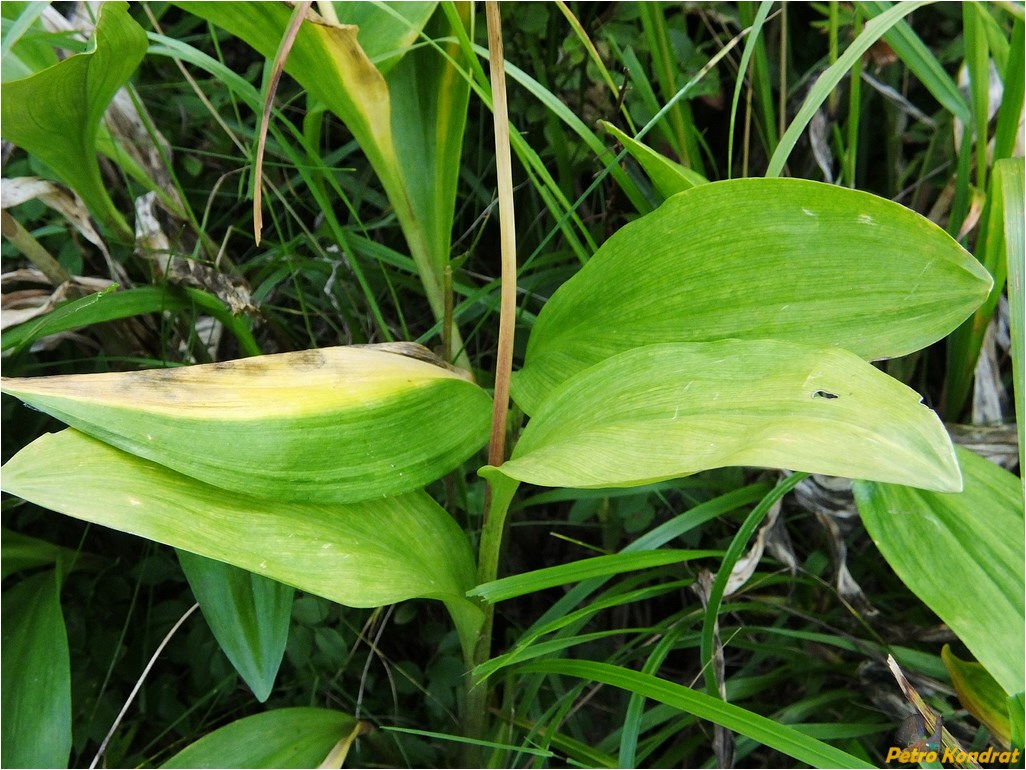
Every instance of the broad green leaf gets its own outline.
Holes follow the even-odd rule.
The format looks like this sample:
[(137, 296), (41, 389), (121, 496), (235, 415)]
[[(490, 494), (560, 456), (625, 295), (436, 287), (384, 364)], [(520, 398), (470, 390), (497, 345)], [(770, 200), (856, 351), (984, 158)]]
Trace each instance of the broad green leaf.
[(44, 161), (58, 177), (78, 193), (92, 213), (121, 236), (130, 240), (132, 232), (111, 199), (100, 174), (97, 156), (97, 135), (104, 112), (117, 91), (127, 82), (145, 55), (147, 44), (145, 32), (130, 16), (126, 2), (104, 3), (95, 31), (93, 50), (72, 56), (27, 78), (6, 82), (2, 86), (0, 129), (4, 138)]
[(516, 667), (519, 672), (547, 673), (574, 677), (610, 685), (668, 705), (727, 728), (814, 767), (853, 768), (871, 767), (865, 761), (821, 741), (803, 734), (793, 727), (778, 723), (764, 716), (684, 686), (650, 675), (605, 663), (581, 660), (551, 659), (529, 662)]
[(266, 701), (272, 689), (285, 649), (288, 636), (294, 592), (293, 588), (245, 570), (185, 551), (178, 551), (179, 561), (210, 628), (222, 649), (259, 701)]
[(2, 593), (2, 632), (2, 709), (0, 713), (2, 732), (0, 743), (0, 763), (6, 768), (67, 768), (72, 745), (71, 724), (71, 689), (69, 655), (64, 619), (60, 608), (58, 578), (52, 570), (30, 576)]
[(451, 517), (423, 491), (346, 505), (320, 505), (303, 502), (277, 502), (224, 491), (134, 456), (72, 430), (42, 436), (13, 457), (2, 469), (2, 489), (43, 507), (215, 559), (353, 607), (374, 607), (414, 598), (435, 598), (447, 603), (465, 642), (473, 638), (481, 612), (463, 596), (476, 580), (473, 558), (465, 536)]
[(656, 191), (663, 200), (708, 181), (699, 173), (669, 159), (628, 135), (611, 123), (602, 120), (602, 126), (621, 143), (644, 170), (649, 177)]
[(448, 369), (403, 355), (374, 349), (340, 347), (255, 357), (217, 364), (142, 371), (0, 380), (0, 389), (88, 434), (125, 450), (221, 488), (270, 499), (318, 502), (352, 502), (411, 491), (443, 476), (485, 444), (492, 406), (485, 391)]
[(1020, 693), (1026, 672), (1024, 643), (1024, 515), (1021, 482), (1010, 473), (967, 450), (955, 448), (966, 488), (961, 494), (939, 494), (900, 486), (862, 482), (855, 484), (855, 496), (863, 523), (887, 562), (906, 585), (945, 622), (1008, 694)]
[(654, 212), (622, 228), (605, 243), (583, 269), (555, 293), (539, 315), (528, 344), (524, 368), (513, 378), (513, 398), (529, 413), (534, 413), (551, 389), (575, 373), (618, 352), (648, 344), (738, 338), (776, 338), (816, 345), (844, 347), (867, 359), (900, 356), (930, 344), (950, 332), (985, 299), (992, 283), (985, 269), (940, 228), (907, 208), (867, 193), (798, 179), (740, 179), (700, 185), (670, 198)]
[(1011, 735), (1008, 704), (1008, 696), (983, 666), (975, 662), (961, 660), (952, 651), (946, 643), (942, 649), (941, 656), (950, 675), (960, 702), (972, 715), (982, 723), (1001, 744), (1008, 745)]
[(650, 345), (615, 355), (571, 378), (551, 392), (527, 426), (501, 473), (524, 482), (547, 486), (586, 487), (634, 486), (723, 466), (775, 467), (856, 478), (871, 478), (953, 492), (962, 486), (949, 438), (937, 416), (922, 403), (919, 395), (848, 351), (773, 340), (722, 340), (714, 342)]
[(693, 559), (721, 555), (716, 551), (669, 549), (612, 554), (591, 558), (511, 576), (479, 585), (469, 591), (467, 595), (479, 597), (487, 602), (493, 603), (540, 591), (548, 588), (595, 578), (683, 562)]
[(191, 744), (162, 765), (163, 768), (303, 768), (320, 767), (335, 745), (360, 729), (360, 723), (350, 715), (330, 709), (297, 707), (273, 710), (240, 719), (216, 730)]

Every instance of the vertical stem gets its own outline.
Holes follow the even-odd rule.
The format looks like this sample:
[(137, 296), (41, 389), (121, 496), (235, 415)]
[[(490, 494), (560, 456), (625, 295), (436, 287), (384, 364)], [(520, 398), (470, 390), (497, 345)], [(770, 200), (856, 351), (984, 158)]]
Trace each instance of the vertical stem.
[(509, 127), (505, 84), (503, 50), (499, 6), (497, 2), (485, 4), (486, 11), (496, 153), (498, 208), (500, 229), (501, 285), (500, 320), (495, 381), (492, 427), (488, 458), (489, 464), (498, 467), (505, 460), (505, 438), (513, 348), (516, 298), (516, 243)]
[[(487, 25), (496, 153), (498, 207), (500, 230), (501, 278), (500, 317), (491, 436), (488, 454), (489, 465), (499, 467), (504, 462), (510, 379), (511, 375), (516, 301), (516, 247), (512, 176), (500, 12), (498, 2), (485, 3)], [(487, 476), (488, 487), (479, 552), (478, 577), (480, 583), (495, 579), (505, 526), (506, 514), (517, 484), (494, 473)], [(465, 730), (472, 737), (483, 738), (486, 730), (486, 718), (489, 696), (489, 681), (485, 680), (475, 685), (472, 681), (468, 692)], [(483, 606), (485, 617), (471, 665), (480, 664), (490, 657), (494, 606), (487, 603)]]

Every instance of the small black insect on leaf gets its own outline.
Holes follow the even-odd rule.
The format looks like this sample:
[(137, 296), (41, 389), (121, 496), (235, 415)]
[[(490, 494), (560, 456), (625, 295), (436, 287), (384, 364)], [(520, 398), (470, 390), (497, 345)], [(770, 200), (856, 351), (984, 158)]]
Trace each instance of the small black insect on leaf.
[(813, 398), (836, 399), (840, 397), (836, 394), (828, 391), (818, 390), (813, 393)]

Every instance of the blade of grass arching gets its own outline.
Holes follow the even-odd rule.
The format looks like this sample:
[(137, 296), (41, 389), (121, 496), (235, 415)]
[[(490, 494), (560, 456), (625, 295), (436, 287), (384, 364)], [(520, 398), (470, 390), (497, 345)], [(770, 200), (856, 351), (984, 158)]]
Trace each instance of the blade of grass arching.
[(399, 727), (385, 726), (380, 729), (385, 731), (403, 733), (427, 737), (437, 740), (467, 744), (479, 747), (513, 751), (538, 757), (549, 758), (556, 757), (551, 751), (520, 745), (514, 745), (450, 734)]
[(998, 111), (994, 134), (993, 159), (995, 163), (1004, 158), (1011, 157), (1019, 134), (1019, 123), (1023, 108), (1024, 94), (1024, 47), (1026, 38), (1023, 19), (1019, 18), (1015, 21), (1012, 31), (1007, 63), (1004, 72), (1002, 101)]
[(810, 90), (803, 104), (782, 137), (769, 162), (766, 174), (767, 178), (779, 176), (791, 152), (812, 118), (853, 65), (871, 46), (904, 17), (923, 6), (929, 4), (933, 0), (909, 0), (885, 11), (868, 22), (863, 31), (849, 46), (834, 65), (825, 70)]
[[(633, 553), (657, 549), (669, 542), (706, 522), (759, 500), (770, 488), (767, 484), (759, 483), (746, 486), (695, 506), (653, 529), (624, 548), (621, 553)], [(577, 585), (545, 612), (524, 634), (538, 633), (540, 629), (566, 615), (607, 582), (607, 578), (596, 578)]]
[(154, 312), (200, 308), (222, 322), (238, 339), (246, 355), (260, 355), (261, 351), (252, 334), (240, 319), (236, 317), (215, 297), (197, 289), (168, 286), (158, 287), (141, 287), (120, 291), (113, 286), (98, 293), (62, 304), (48, 314), (3, 331), (0, 349), (19, 351), (42, 337), (106, 322)]
[(740, 23), (748, 27), (749, 31), (738, 70), (737, 80), (732, 98), (728, 136), (728, 161), (727, 168), (728, 178), (732, 178), (735, 123), (741, 91), (747, 74), (751, 79), (762, 117), (766, 144), (769, 152), (777, 144), (775, 111), (772, 101), (772, 94), (764, 39), (762, 32), (765, 21), (772, 7), (772, 0), (764, 0), (759, 4), (759, 8), (753, 19), (751, 3), (739, 3), (738, 9)]
[(771, 748), (815, 767), (859, 768), (871, 766), (862, 760), (821, 741), (804, 735), (791, 727), (779, 724), (763, 716), (684, 686), (646, 674), (609, 664), (583, 660), (559, 660), (530, 661), (517, 669), (522, 672), (549, 673), (577, 677), (614, 686), (672, 706), (751, 738)]
[[(971, 117), (969, 106), (955, 82), (947, 73), (943, 66), (906, 21), (900, 21), (884, 34), (884, 39), (909, 71), (914, 75), (934, 97), (940, 105), (966, 125), (970, 125)], [(892, 3), (879, 0), (864, 0), (855, 4), (858, 9), (867, 19), (873, 19), (894, 8)]]
[(993, 177), (999, 186), (1003, 217), (1004, 235), (1008, 273), (1008, 297), (1010, 309), (1011, 347), (1015, 408), (1018, 436), (1020, 467), (1024, 458), (1024, 424), (1026, 420), (1026, 408), (1024, 404), (1024, 390), (1026, 383), (1024, 372), (1024, 347), (1026, 343), (1026, 326), (1024, 322), (1024, 258), (1024, 231), (1026, 224), (1024, 213), (1024, 188), (1026, 181), (1023, 158), (999, 160), (995, 165)]
[[(635, 691), (631, 696), (624, 716), (618, 758), (619, 768), (635, 768), (638, 739), (641, 731), (641, 723), (644, 712), (645, 697)], [(682, 630), (682, 626), (678, 624), (671, 627), (660, 639), (646, 659), (641, 671), (646, 674), (655, 675), (673, 648)]]
[(537, 98), (541, 104), (562, 120), (570, 129), (574, 131), (595, 154), (598, 162), (609, 168), (610, 173), (624, 191), (635, 207), (644, 206), (638, 210), (649, 210), (644, 197), (637, 185), (619, 165), (615, 157), (599, 137), (558, 97), (521, 69), (507, 62), (506, 69), (509, 77), (522, 85), (526, 90)]
[(719, 688), (712, 660), (716, 621), (728, 581), (737, 562), (751, 538), (773, 505), (805, 478), (809, 475), (802, 473), (795, 473), (781, 481), (767, 494), (751, 512), (734, 537), (722, 561), (706, 602), (705, 616), (702, 631), (700, 655), (707, 690), (710, 697), (719, 698)]
[(617, 768), (616, 758), (604, 752), (600, 751), (588, 744), (570, 737), (556, 730), (551, 730), (541, 724), (532, 724), (526, 717), (514, 715), (511, 720), (512, 724), (522, 729), (529, 734), (536, 735), (548, 745), (564, 753), (568, 758), (583, 767), (602, 768)]
[(606, 555), (541, 569), (480, 584), (469, 591), (468, 596), (478, 597), (486, 602), (493, 603), (554, 587), (597, 577), (601, 577), (719, 555), (719, 551), (671, 549), (656, 550)]
[(963, 16), (963, 37), (965, 48), (965, 60), (969, 77), (969, 88), (972, 123), (964, 125), (966, 131), (972, 130), (975, 135), (975, 155), (976, 187), (981, 190), (986, 189), (988, 165), (987, 152), (989, 113), (990, 78), (990, 53), (985, 30), (975, 9), (975, 3), (966, 3), (962, 6)]
[[(583, 607), (522, 635), (509, 650), (479, 665), (474, 672), (475, 678), (480, 679), (493, 675), (497, 671), (510, 665), (554, 652), (579, 643), (585, 636), (573, 636), (579, 629), (594, 616), (603, 610), (652, 599), (689, 586), (694, 583), (693, 578), (683, 580), (664, 582), (637, 589), (620, 591), (618, 586), (610, 590), (608, 594)], [(543, 636), (560, 632), (566, 629), (570, 629), (556, 638), (540, 642), (536, 641)]]

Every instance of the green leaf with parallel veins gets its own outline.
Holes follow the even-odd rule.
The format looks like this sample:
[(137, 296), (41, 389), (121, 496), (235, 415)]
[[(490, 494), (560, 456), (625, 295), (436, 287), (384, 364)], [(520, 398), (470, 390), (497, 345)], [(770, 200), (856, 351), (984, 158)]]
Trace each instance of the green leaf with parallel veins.
[(452, 370), (404, 355), (367, 348), (339, 347), (256, 357), (223, 363), (147, 371), (30, 378), (3, 378), (0, 389), (107, 443), (224, 489), (272, 499), (318, 502), (353, 502), (412, 491), (449, 472), (487, 442), (491, 401), (484, 391)]
[(0, 130), (4, 138), (39, 158), (80, 195), (92, 213), (123, 237), (130, 240), (132, 232), (113, 202), (101, 177), (97, 157), (97, 137), (104, 112), (118, 90), (128, 81), (145, 55), (147, 44), (145, 32), (130, 16), (126, 2), (111, 2), (102, 7), (94, 35), (94, 49), (68, 58), (29, 77), (3, 83), (2, 90)]
[(179, 561), (207, 622), (219, 645), (259, 701), (265, 702), (269, 696), (283, 656), (288, 636), (294, 592), (293, 588), (245, 570), (186, 551), (178, 551)]
[(961, 494), (939, 494), (902, 486), (861, 482), (855, 484), (855, 497), (864, 525), (888, 563), (909, 589), (945, 622), (1008, 694), (1021, 692), (1026, 671), (1026, 611), (1024, 607), (1024, 511), (1021, 481), (1010, 473), (966, 449), (956, 448), (966, 488)]
[(652, 345), (617, 354), (565, 381), (550, 393), (522, 434), (510, 459), (497, 470), (514, 479), (544, 486), (587, 487), (634, 486), (723, 466), (776, 467), (856, 478), (872, 478), (954, 492), (962, 487), (950, 441), (938, 417), (923, 404), (918, 394), (847, 351), (772, 340), (723, 340), (715, 342)]
[(869, 360), (904, 355), (942, 338), (968, 316), (986, 297), (992, 281), (984, 268), (939, 227), (902, 206), (863, 192), (797, 179), (740, 179), (701, 185), (672, 197), (655, 211), (621, 229), (603, 244), (581, 271), (558, 290), (542, 310), (529, 338), (524, 369), (513, 375), (512, 396), (527, 413), (534, 413), (549, 391), (574, 374), (616, 353), (647, 344), (725, 339), (783, 339), (812, 345), (844, 347)]
[(240, 719), (216, 730), (191, 744), (162, 765), (163, 768), (302, 768), (319, 767), (337, 743), (358, 729), (358, 721), (350, 715), (330, 709), (297, 707), (278, 709)]
[(72, 746), (71, 715), (71, 684), (69, 654), (65, 625), (60, 605), (58, 580), (53, 570), (49, 570), (29, 577), (2, 593), (2, 693), (0, 763), (5, 767), (67, 767)]
[(451, 517), (423, 491), (358, 503), (325, 505), (275, 501), (229, 493), (117, 449), (73, 430), (42, 436), (14, 456), (2, 469), (2, 489), (49, 509), (215, 559), (353, 607), (374, 607), (414, 598), (436, 598), (447, 603), (465, 644), (472, 644), (482, 612), (463, 595), (476, 582), (473, 558), (466, 537)]
[(660, 198), (664, 200), (675, 194), (709, 182), (701, 174), (664, 156), (630, 136), (611, 123), (601, 120), (602, 126), (618, 140), (647, 174)]

